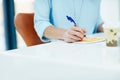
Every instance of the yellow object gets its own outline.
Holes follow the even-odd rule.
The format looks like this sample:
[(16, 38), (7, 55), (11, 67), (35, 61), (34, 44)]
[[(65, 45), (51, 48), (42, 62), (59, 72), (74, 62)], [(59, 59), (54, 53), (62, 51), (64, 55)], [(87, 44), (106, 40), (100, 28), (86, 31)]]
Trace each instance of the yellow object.
[(83, 38), (83, 40), (79, 42), (94, 42), (104, 40), (104, 38)]

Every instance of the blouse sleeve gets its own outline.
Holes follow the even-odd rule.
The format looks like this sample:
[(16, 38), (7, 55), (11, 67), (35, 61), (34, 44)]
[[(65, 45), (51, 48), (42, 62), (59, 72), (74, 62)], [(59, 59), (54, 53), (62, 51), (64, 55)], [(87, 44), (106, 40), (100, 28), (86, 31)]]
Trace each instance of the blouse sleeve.
[(34, 27), (38, 35), (43, 42), (47, 42), (50, 40), (46, 38), (43, 36), (43, 34), (45, 30), (48, 26), (52, 26), (52, 24), (50, 22), (50, 18), (49, 18), (51, 6), (50, 8), (51, 3), (50, 5), (50, 0), (35, 0), (35, 5), (34, 9), (35, 7), (34, 11), (35, 9), (34, 22)]

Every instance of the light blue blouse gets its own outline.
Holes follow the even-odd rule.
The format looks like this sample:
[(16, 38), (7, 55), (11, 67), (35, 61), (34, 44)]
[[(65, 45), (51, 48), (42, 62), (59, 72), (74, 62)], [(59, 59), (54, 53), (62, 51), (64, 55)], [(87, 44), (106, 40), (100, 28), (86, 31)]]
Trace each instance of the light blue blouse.
[(100, 4), (101, 0), (35, 0), (35, 8), (34, 25), (35, 29), (37, 33), (41, 39), (42, 41), (46, 42), (49, 40), (44, 37), (43, 36), (44, 30), (49, 26), (54, 26), (60, 28), (68, 29), (74, 25), (74, 24), (68, 21), (66, 17), (67, 15), (72, 17), (74, 19), (78, 26), (85, 28), (87, 30), (87, 34), (91, 34), (95, 33), (99, 25), (103, 23), (103, 22), (100, 15)]

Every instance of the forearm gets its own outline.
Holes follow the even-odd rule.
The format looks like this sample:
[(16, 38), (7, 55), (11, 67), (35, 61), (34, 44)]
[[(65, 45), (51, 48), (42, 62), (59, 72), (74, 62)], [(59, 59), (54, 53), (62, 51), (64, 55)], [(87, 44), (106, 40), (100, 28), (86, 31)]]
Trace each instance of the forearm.
[(57, 28), (50, 26), (46, 28), (44, 32), (44, 37), (51, 39), (55, 39), (64, 40), (63, 34), (64, 35), (66, 31), (65, 29)]

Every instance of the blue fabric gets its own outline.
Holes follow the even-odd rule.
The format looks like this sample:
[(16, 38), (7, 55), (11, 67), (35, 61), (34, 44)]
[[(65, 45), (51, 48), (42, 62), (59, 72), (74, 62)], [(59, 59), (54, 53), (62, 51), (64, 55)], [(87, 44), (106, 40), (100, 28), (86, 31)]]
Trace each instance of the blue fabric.
[(95, 33), (99, 25), (103, 22), (100, 15), (100, 6), (101, 0), (35, 0), (35, 10), (34, 23), (35, 29), (37, 33), (42, 40), (42, 41), (46, 42), (50, 40), (45, 38), (44, 39), (43, 34), (45, 29), (49, 26), (54, 26), (60, 28), (68, 29), (74, 25), (74, 24), (68, 21), (66, 17), (67, 15), (72, 17), (74, 19), (78, 26), (85, 28), (87, 30), (87, 34), (91, 34)]

